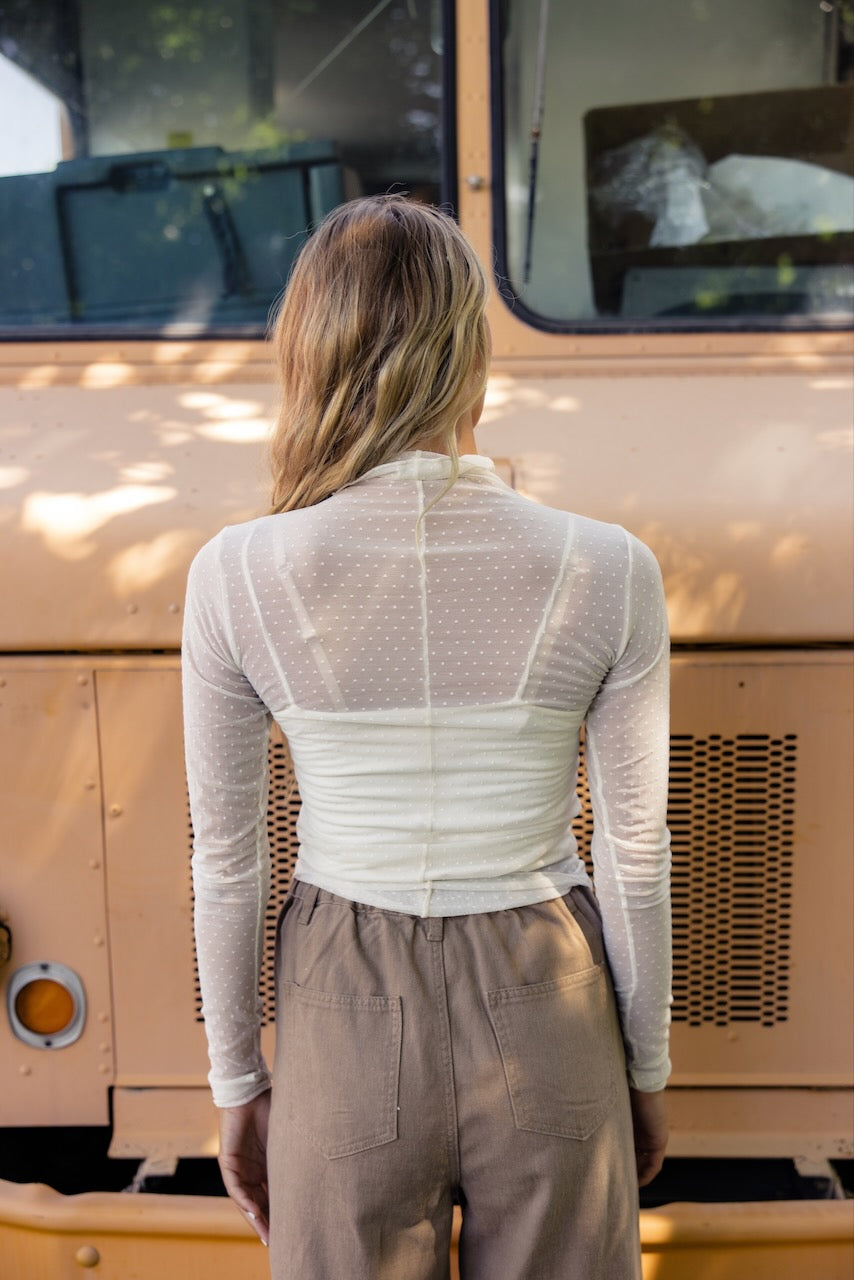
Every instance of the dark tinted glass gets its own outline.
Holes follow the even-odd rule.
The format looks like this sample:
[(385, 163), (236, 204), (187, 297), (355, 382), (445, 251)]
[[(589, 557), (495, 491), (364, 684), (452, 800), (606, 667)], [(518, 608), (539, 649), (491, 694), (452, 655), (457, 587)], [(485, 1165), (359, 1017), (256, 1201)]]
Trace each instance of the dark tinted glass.
[(442, 87), (440, 6), (420, 0), (389, 0), (373, 4), (341, 0), (224, 0), (206, 5), (194, 0), (81, 0), (76, 4), (44, 0), (0, 4), (0, 104), (7, 127), (0, 132), (0, 328), (118, 329), (145, 332), (261, 331), (309, 227), (344, 198), (396, 188), (439, 201)]

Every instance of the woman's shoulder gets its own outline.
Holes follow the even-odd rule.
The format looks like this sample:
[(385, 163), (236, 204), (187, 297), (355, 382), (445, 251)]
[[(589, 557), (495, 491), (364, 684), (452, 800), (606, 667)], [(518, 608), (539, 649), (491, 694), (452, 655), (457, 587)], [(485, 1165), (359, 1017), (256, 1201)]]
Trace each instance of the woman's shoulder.
[(189, 571), (190, 581), (207, 578), (212, 575), (227, 575), (228, 568), (240, 561), (247, 546), (259, 536), (263, 537), (271, 531), (264, 529), (274, 517), (263, 516), (232, 525), (226, 525), (199, 547), (191, 561)]
[(231, 558), (242, 553), (247, 546), (271, 541), (284, 526), (293, 527), (308, 509), (276, 514), (266, 514), (233, 524), (223, 526), (217, 533), (201, 546), (196, 555), (196, 559), (208, 560)]
[(625, 572), (659, 573), (658, 562), (654, 553), (646, 542), (621, 524), (598, 519), (573, 511), (545, 506), (518, 495), (522, 501), (539, 512), (539, 519), (550, 524), (562, 525), (570, 538), (573, 556), (588, 568), (621, 569)]
[(571, 539), (574, 545), (582, 544), (590, 550), (599, 549), (604, 552), (625, 549), (628, 543), (642, 544), (620, 524), (593, 518), (576, 511), (547, 505), (516, 491), (512, 491), (512, 498), (518, 510), (534, 523), (562, 528)]
[(645, 561), (655, 558), (649, 546), (638, 536), (622, 525), (582, 516), (574, 516), (580, 536), (584, 537), (592, 544), (624, 555), (630, 563), (638, 559)]

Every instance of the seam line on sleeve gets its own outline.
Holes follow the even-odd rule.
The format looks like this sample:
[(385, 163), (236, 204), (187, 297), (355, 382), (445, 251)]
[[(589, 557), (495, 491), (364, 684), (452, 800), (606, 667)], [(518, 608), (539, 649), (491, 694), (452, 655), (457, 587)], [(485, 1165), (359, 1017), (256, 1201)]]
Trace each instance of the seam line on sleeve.
[[(588, 780), (595, 803), (595, 809), (602, 817), (601, 841), (607, 853), (614, 884), (617, 888), (623, 920), (630, 971), (630, 987), (619, 992), (624, 1008), (626, 1023), (628, 1021), (637, 987), (637, 963), (630, 917), (626, 900), (624, 884), (620, 872), (614, 840), (610, 828), (608, 809), (601, 786), (601, 773), (598, 754), (595, 743), (595, 733), (588, 727), (585, 740), (588, 763)], [(628, 1039), (628, 1027), (623, 1027), (624, 1032)], [(594, 837), (596, 823), (594, 818)]]
[(653, 659), (642, 671), (622, 680), (614, 681), (608, 680), (603, 687), (608, 690), (624, 689), (632, 686), (650, 674), (660, 662), (665, 653), (669, 653), (669, 637), (665, 631), (660, 645)]
[(627, 568), (624, 589), (624, 613), (622, 633), (614, 665), (622, 658), (628, 646), (630, 635), (631, 611), (630, 607), (632, 578), (634, 565), (632, 549), (632, 541), (627, 530), (622, 529), (626, 546), (627, 556)]
[(577, 522), (570, 517), (559, 568), (540, 622), (528, 654), (523, 672), (513, 700), (520, 701), (531, 680), (533, 672), (538, 663), (540, 667), (540, 679), (542, 679), (542, 669), (549, 654), (548, 646), (544, 646), (545, 658), (541, 648), (548, 629), (553, 620), (559, 598), (564, 589), (568, 573), (569, 559), (575, 539)]
[(269, 655), (281, 682), (287, 699), (290, 704), (294, 705), (294, 698), (277, 653), (271, 642), (270, 637), (263, 623), (260, 606), (248, 566), (248, 539), (241, 549), (241, 566), (244, 578), (244, 582), (254, 610), (260, 632)]

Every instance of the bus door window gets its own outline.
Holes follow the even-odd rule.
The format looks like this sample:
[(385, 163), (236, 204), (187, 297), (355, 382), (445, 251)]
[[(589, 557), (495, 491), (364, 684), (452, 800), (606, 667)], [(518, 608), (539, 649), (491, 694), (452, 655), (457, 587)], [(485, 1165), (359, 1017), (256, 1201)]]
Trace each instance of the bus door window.
[(555, 330), (687, 326), (774, 328), (798, 320), (801, 327), (850, 325), (854, 304), (854, 179), (853, 175), (854, 11), (847, 3), (802, 4), (797, 0), (692, 0), (616, 0), (606, 5), (569, 5), (540, 0), (506, 0), (493, 6), (498, 117), (504, 126), (497, 156), (496, 217), (499, 262), (519, 313), (535, 325)]

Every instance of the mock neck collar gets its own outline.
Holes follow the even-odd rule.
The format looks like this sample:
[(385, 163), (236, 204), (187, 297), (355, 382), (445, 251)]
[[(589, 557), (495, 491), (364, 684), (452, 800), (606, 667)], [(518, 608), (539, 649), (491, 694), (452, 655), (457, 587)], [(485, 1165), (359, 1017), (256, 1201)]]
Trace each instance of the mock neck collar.
[[(357, 484), (377, 478), (400, 479), (447, 479), (451, 473), (451, 459), (449, 455), (421, 450), (405, 451), (395, 459), (375, 467), (366, 472), (352, 483)], [(492, 459), (478, 454), (466, 454), (459, 457), (459, 473), (461, 477), (479, 473), (488, 475), (498, 479)]]

